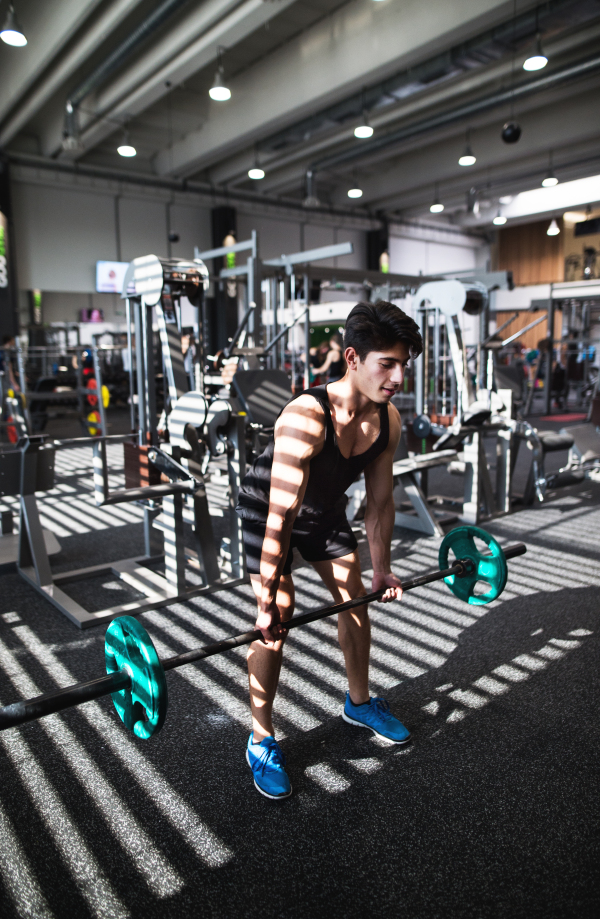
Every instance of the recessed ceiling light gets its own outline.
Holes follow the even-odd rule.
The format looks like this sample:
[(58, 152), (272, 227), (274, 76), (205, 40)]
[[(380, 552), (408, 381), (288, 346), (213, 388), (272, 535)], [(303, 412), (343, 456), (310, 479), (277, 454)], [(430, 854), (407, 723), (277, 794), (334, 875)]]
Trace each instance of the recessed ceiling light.
[(347, 195), (349, 198), (356, 199), (363, 197), (363, 190), (359, 188), (355, 187), (348, 190)]
[(573, 224), (587, 220), (587, 214), (583, 212), (572, 211), (568, 211), (563, 214), (563, 220), (567, 223)]
[(248, 170), (248, 175), (250, 179), (256, 180), (260, 180), (265, 177), (265, 173), (263, 169), (257, 166), (256, 166)]
[(136, 148), (128, 143), (123, 143), (117, 148), (117, 152), (124, 157), (135, 157), (137, 154)]

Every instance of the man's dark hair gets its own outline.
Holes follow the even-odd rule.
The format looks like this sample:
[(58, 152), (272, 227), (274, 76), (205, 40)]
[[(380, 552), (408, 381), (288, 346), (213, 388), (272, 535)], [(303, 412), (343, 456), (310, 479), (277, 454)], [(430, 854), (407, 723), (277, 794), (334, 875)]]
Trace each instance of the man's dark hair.
[(344, 334), (344, 347), (353, 347), (362, 361), (370, 351), (386, 351), (400, 343), (406, 344), (413, 359), (419, 356), (423, 348), (422, 338), (417, 324), (413, 319), (392, 303), (380, 300), (374, 304), (367, 302), (359, 302), (352, 309), (347, 319)]
[(3, 345), (7, 345), (8, 344), (14, 340), (14, 336), (13, 335), (5, 334), (2, 339), (2, 343)]

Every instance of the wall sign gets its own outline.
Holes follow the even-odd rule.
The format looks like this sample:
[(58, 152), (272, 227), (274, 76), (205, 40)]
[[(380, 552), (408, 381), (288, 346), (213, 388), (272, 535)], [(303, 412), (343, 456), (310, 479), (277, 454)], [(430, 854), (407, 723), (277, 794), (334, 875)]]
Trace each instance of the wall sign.
[(96, 291), (104, 293), (114, 293), (121, 294), (125, 275), (129, 264), (128, 262), (108, 261), (96, 261)]

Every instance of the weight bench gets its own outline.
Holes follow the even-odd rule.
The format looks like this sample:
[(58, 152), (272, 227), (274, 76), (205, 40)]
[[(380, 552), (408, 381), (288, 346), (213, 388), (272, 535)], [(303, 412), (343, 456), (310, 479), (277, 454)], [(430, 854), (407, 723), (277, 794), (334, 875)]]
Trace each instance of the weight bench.
[[(529, 441), (533, 450), (533, 458), (522, 502), (531, 505), (537, 496), (538, 501), (543, 502), (547, 490), (580, 483), (588, 476), (596, 475), (596, 470), (600, 470), (600, 434), (592, 422), (563, 429), (557, 433), (553, 431), (537, 431), (530, 426), (521, 438)], [(562, 451), (569, 450), (567, 464), (555, 473), (545, 474), (545, 457), (547, 453)]]
[(588, 423), (570, 427), (567, 429), (562, 429), (560, 433), (568, 435), (572, 440), (572, 445), (570, 448), (568, 465), (572, 466), (584, 464), (593, 466), (600, 466), (600, 433), (598, 428), (592, 423)]
[[(0, 497), (19, 497), (22, 504), (27, 504), (30, 495), (52, 489), (55, 485), (54, 467), (55, 451), (52, 445), (48, 445), (39, 451), (33, 464), (20, 448), (0, 450)], [(13, 516), (12, 509), (5, 509), (0, 512), (1, 518), (0, 553), (0, 569), (8, 565), (15, 565), (18, 561), (21, 535), (13, 532)], [(48, 556), (57, 554), (61, 548), (55, 535), (49, 530), (42, 528), (40, 523), (36, 536)], [(22, 514), (20, 526), (24, 526)]]
[(545, 468), (545, 457), (549, 453), (571, 450), (574, 444), (574, 440), (570, 433), (563, 431), (559, 433), (552, 431), (537, 431), (533, 428), (527, 438), (532, 445), (533, 457), (522, 500), (524, 505), (532, 505), (536, 497), (542, 503), (547, 489), (567, 486), (583, 481), (585, 472), (576, 468), (570, 468), (570, 463), (554, 474), (546, 475)]
[[(395, 525), (440, 538), (444, 536), (442, 524), (452, 522), (457, 519), (457, 515), (434, 513), (428, 498), (426, 481), (428, 469), (445, 465), (457, 456), (456, 450), (448, 449), (433, 453), (409, 456), (405, 437), (403, 432), (394, 458), (393, 471), (395, 489), (401, 485), (412, 506), (412, 510), (397, 509), (395, 516)], [(360, 518), (366, 504), (366, 490), (363, 475), (346, 492), (350, 500), (347, 510), (348, 519), (352, 521)]]

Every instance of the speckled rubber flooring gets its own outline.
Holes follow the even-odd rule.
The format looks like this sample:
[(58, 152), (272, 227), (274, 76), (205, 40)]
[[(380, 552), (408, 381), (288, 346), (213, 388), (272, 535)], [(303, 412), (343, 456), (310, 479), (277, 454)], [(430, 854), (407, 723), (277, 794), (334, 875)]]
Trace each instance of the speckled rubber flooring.
[[(146, 743), (126, 732), (107, 698), (0, 735), (0, 916), (88, 919), (176, 917), (414, 917), (430, 919), (595, 918), (600, 912), (599, 741), (600, 485), (589, 482), (556, 493), (543, 507), (523, 510), (487, 526), (504, 543), (526, 541), (529, 554), (510, 563), (509, 585), (500, 599), (483, 608), (462, 605), (441, 582), (406, 595), (402, 603), (373, 606), (372, 693), (384, 693), (415, 736), (410, 748), (388, 747), (340, 719), (346, 680), (331, 619), (293, 632), (288, 639), (277, 709), (277, 725), (295, 792), (286, 802), (269, 802), (256, 792), (243, 754), (249, 728), (244, 649), (169, 673), (169, 714), (164, 731)], [(80, 632), (13, 572), (0, 575), (0, 701), (4, 704), (103, 673), (103, 627)], [(53, 564), (62, 570), (141, 553), (141, 519), (136, 508), (94, 508), (88, 458), (84, 450), (63, 454), (57, 489), (41, 501), (43, 523), (55, 531), (63, 549)], [(254, 607), (248, 585), (141, 615), (162, 657), (250, 628)], [(397, 529), (393, 545), (393, 569), (404, 576), (436, 566), (438, 543)], [(312, 568), (299, 567), (295, 576), (299, 611), (329, 601)], [(124, 596), (118, 582), (109, 580), (76, 588), (90, 604)], [(218, 506), (220, 492), (216, 485), (210, 500)], [(368, 580), (368, 550), (361, 545)]]

